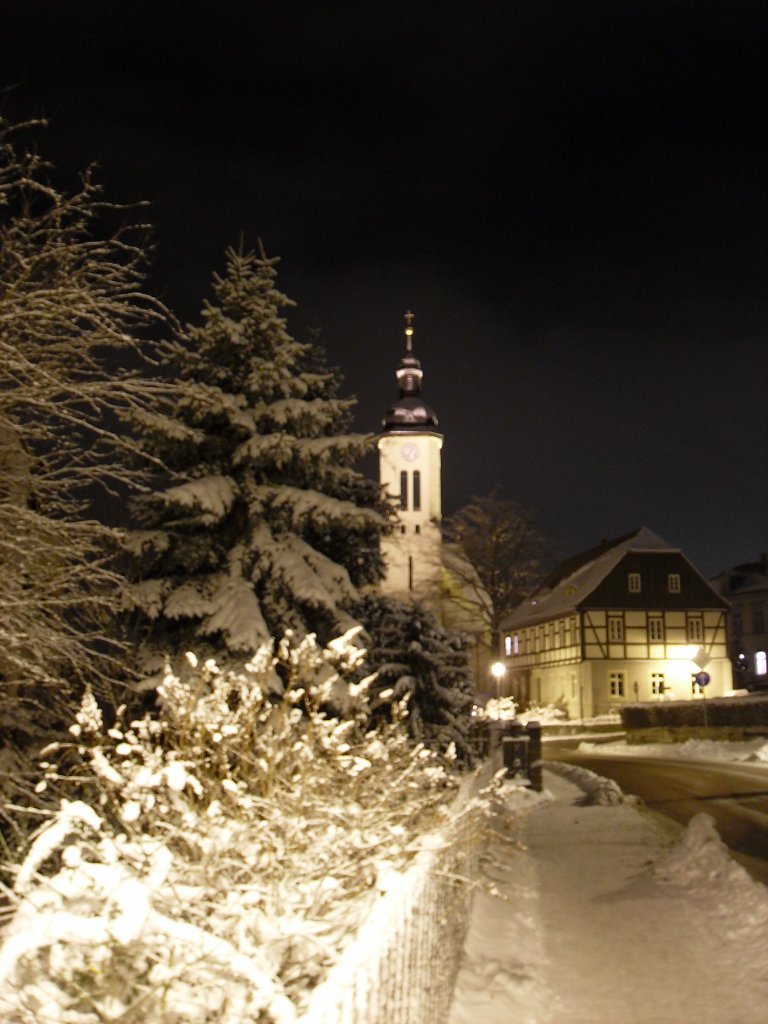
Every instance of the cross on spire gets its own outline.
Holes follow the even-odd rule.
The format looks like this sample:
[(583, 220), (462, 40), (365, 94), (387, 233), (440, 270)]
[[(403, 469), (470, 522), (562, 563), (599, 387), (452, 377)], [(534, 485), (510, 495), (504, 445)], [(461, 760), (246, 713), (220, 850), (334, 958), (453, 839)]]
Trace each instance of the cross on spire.
[(412, 339), (414, 332), (413, 323), (414, 315), (411, 311), (407, 311), (404, 315), (405, 324), (406, 350), (408, 353), (412, 352)]

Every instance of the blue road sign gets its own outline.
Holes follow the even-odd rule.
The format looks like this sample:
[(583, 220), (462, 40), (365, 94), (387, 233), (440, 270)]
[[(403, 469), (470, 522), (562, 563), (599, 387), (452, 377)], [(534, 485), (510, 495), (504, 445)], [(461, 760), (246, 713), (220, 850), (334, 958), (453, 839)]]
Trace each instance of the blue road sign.
[(702, 670), (694, 676), (694, 682), (701, 688), (705, 687), (710, 681), (710, 675)]

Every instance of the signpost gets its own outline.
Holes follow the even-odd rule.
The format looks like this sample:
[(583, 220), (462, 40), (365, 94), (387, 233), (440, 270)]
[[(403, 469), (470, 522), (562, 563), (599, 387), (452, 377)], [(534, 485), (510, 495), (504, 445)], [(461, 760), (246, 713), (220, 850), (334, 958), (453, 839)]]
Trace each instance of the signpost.
[(703, 698), (703, 705), (704, 727), (707, 728), (707, 713), (705, 697), (705, 688), (710, 681), (710, 675), (702, 670), (697, 673), (694, 677), (694, 681), (698, 686)]

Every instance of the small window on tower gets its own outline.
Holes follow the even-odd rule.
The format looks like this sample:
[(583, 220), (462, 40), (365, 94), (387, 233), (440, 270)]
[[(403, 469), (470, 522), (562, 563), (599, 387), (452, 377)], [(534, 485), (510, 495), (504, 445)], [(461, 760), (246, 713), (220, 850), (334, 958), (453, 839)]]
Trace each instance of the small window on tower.
[(413, 473), (413, 509), (418, 512), (421, 508), (421, 497), (420, 474), (420, 470), (415, 470)]
[(407, 509), (408, 505), (408, 476), (407, 471), (401, 471), (400, 476), (400, 505), (402, 509)]
[(641, 593), (641, 574), (637, 572), (630, 572), (628, 575), (628, 589), (630, 593)]
[(677, 594), (681, 592), (680, 575), (676, 573), (670, 573), (668, 576), (668, 592)]

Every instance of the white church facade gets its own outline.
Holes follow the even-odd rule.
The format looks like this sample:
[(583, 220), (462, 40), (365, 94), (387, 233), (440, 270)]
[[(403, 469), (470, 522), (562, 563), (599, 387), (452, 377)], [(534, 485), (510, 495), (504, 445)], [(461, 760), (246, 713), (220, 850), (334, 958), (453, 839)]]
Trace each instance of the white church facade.
[(385, 414), (377, 440), (380, 482), (385, 492), (398, 500), (398, 522), (381, 543), (387, 572), (380, 586), (381, 592), (404, 601), (419, 601), (436, 612), (445, 625), (466, 632), (472, 639), (471, 666), (478, 688), (482, 690), (492, 655), (486, 622), (472, 603), (462, 600), (462, 588), (450, 570), (450, 564), (460, 555), (442, 542), (441, 525), (442, 514), (441, 460), (444, 438), (438, 427), (437, 416), (422, 396), (423, 370), (413, 351), (413, 314), (405, 313), (405, 352), (396, 370), (398, 397)]

